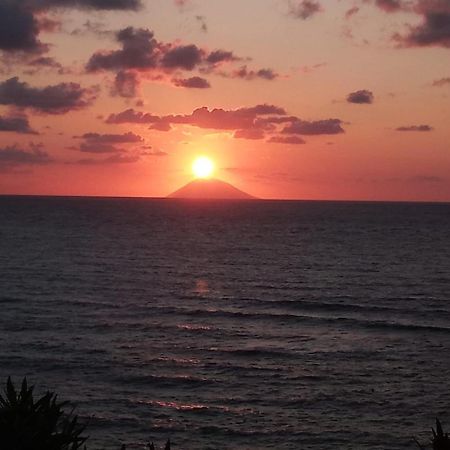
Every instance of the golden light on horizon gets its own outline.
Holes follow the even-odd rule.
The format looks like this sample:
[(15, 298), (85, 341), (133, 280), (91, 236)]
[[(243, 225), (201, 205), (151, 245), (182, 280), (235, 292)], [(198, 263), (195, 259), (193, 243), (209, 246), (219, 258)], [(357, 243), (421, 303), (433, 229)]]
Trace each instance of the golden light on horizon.
[(196, 178), (201, 178), (203, 179), (211, 177), (214, 171), (214, 165), (213, 161), (209, 158), (205, 156), (201, 156), (196, 158), (192, 166), (192, 170)]

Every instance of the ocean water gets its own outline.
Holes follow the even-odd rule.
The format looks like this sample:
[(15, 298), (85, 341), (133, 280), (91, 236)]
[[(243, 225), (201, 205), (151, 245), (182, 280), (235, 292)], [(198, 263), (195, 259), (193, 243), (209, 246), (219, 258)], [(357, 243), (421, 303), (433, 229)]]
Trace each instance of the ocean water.
[(49, 389), (76, 403), (78, 415), (89, 419), (90, 449), (119, 449), (123, 442), (131, 449), (142, 449), (149, 438), (162, 444), (170, 436), (174, 449), (318, 449), (395, 450), (416, 448), (411, 436), (427, 441), (436, 415), (450, 428), (450, 204), (353, 203), (339, 202), (219, 202), (170, 200), (0, 197), (0, 380), (10, 375), (18, 382), (25, 374), (39, 392)]

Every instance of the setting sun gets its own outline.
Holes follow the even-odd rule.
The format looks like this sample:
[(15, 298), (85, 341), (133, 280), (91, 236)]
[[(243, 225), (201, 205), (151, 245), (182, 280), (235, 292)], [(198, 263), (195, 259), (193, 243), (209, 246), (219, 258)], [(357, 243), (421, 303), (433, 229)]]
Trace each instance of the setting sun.
[(214, 171), (214, 163), (210, 158), (202, 156), (197, 158), (192, 165), (192, 169), (194, 174), (196, 178), (210, 178)]

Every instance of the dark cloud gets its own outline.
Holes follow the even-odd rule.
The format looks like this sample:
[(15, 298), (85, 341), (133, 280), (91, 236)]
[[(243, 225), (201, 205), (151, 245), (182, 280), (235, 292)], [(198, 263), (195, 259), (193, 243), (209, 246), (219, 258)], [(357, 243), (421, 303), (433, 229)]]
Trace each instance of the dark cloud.
[(131, 132), (121, 134), (110, 134), (86, 133), (81, 136), (73, 136), (78, 139), (83, 139), (83, 142), (77, 147), (70, 147), (71, 149), (87, 153), (126, 153), (125, 149), (115, 146), (118, 144), (133, 144), (142, 143), (144, 138)]
[(352, 17), (360, 11), (360, 8), (356, 6), (354, 6), (346, 11), (345, 16), (346, 19), (350, 19)]
[(99, 143), (93, 142), (87, 141), (89, 142), (84, 142), (79, 145), (79, 147), (70, 147), (70, 149), (79, 151), (85, 153), (122, 153), (126, 151), (111, 144), (105, 143)]
[(137, 95), (140, 82), (138, 75), (134, 72), (130, 71), (119, 71), (116, 75), (114, 82), (114, 85), (112, 89), (112, 94), (120, 96), (126, 98), (132, 98)]
[(18, 78), (14, 77), (0, 83), (0, 104), (15, 106), (21, 108), (31, 108), (43, 113), (52, 114), (63, 114), (72, 110), (77, 110), (89, 106), (95, 98), (95, 94), (94, 90), (81, 88), (79, 84), (73, 83), (63, 83), (42, 88), (31, 87), (25, 82), (20, 82)]
[(18, 51), (35, 53), (43, 51), (47, 48), (38, 40), (39, 30), (38, 21), (31, 10), (25, 6), (25, 2), (18, 0), (0, 0), (0, 50), (8, 52), (14, 52)]
[(215, 65), (226, 62), (230, 62), (239, 61), (243, 59), (236, 56), (235, 56), (233, 52), (229, 51), (221, 50), (216, 50), (212, 52), (206, 57), (206, 62), (210, 64)]
[(142, 5), (141, 0), (1, 0), (0, 5), (0, 50), (8, 52), (42, 53), (48, 50), (48, 46), (40, 42), (39, 35), (41, 31), (56, 31), (61, 24), (41, 14), (56, 8), (69, 8), (103, 10), (138, 10)]
[(133, 10), (135, 11), (142, 7), (142, 2), (139, 0), (31, 0), (31, 4), (37, 9), (62, 8), (94, 9), (95, 10), (108, 10), (112, 11), (117, 10)]
[[(134, 92), (133, 88), (139, 80), (139, 75), (145, 73), (147, 77), (156, 80), (166, 80), (168, 74), (176, 73), (174, 84), (181, 87), (204, 88), (209, 87), (207, 81), (199, 77), (187, 78), (180, 76), (180, 71), (189, 71), (198, 70), (204, 74), (219, 71), (222, 65), (243, 60), (230, 51), (219, 49), (210, 52), (193, 44), (185, 45), (177, 45), (170, 43), (164, 43), (156, 40), (153, 33), (147, 29), (138, 29), (129, 27), (116, 32), (116, 39), (121, 45), (122, 49), (109, 51), (98, 51), (92, 55), (86, 65), (87, 72), (110, 71), (120, 74), (116, 76), (115, 88), (113, 93), (123, 92), (122, 87), (129, 87), (125, 90), (126, 96), (131, 96)], [(249, 80), (258, 79), (274, 80), (280, 76), (272, 69), (249, 70), (244, 66), (238, 70), (229, 74), (218, 72), (222, 76)], [(134, 73), (133, 78), (129, 75), (130, 71)]]
[(201, 67), (204, 71), (212, 70), (220, 64), (240, 60), (232, 52), (224, 50), (215, 50), (209, 53), (193, 44), (187, 45), (175, 45), (157, 41), (154, 37), (154, 33), (147, 29), (129, 27), (116, 32), (116, 39), (122, 46), (121, 50), (105, 51), (100, 51), (91, 56), (86, 66), (87, 71), (92, 72), (103, 70), (109, 70), (114, 71), (132, 69), (138, 70), (143, 72), (155, 70), (170, 72), (181, 70), (191, 71)]
[(60, 63), (59, 63), (53, 58), (51, 57), (41, 56), (31, 60), (28, 64), (29, 66), (40, 67), (54, 68), (60, 70), (64, 69)]
[(204, 16), (198, 15), (194, 17), (196, 18), (196, 20), (200, 25), (201, 30), (205, 33), (209, 32), (208, 31), (208, 27), (207, 24), (206, 19)]
[(306, 144), (306, 141), (302, 138), (298, 136), (273, 136), (266, 142), (273, 143), (286, 144), (290, 144), (299, 145)]
[(41, 165), (46, 164), (52, 161), (48, 153), (42, 150), (40, 145), (35, 145), (31, 144), (30, 150), (25, 150), (16, 146), (7, 146), (0, 149), (0, 169), (7, 169), (14, 168), (18, 166), (24, 166)]
[(86, 68), (89, 72), (93, 72), (101, 70), (115, 70), (138, 69), (142, 70), (156, 68), (157, 64), (159, 43), (154, 39), (154, 33), (145, 29), (136, 29), (132, 27), (128, 27), (119, 31), (116, 35), (116, 39), (122, 46), (121, 50), (98, 52), (91, 56), (87, 64)]
[(412, 125), (410, 126), (402, 126), (395, 129), (398, 131), (407, 131), (422, 132), (426, 132), (433, 131), (433, 127), (432, 127), (429, 125)]
[(314, 121), (306, 121), (298, 119), (287, 126), (282, 130), (283, 135), (284, 134), (317, 135), (331, 135), (345, 133), (344, 129), (342, 127), (342, 121), (338, 119), (330, 119)]
[(403, 47), (411, 47), (438, 46), (450, 48), (450, 0), (418, 0), (414, 11), (422, 15), (423, 19), (421, 24), (414, 26), (410, 26), (409, 32), (403, 35), (398, 33), (394, 35), (394, 39)]
[(250, 107), (242, 108), (238, 110), (247, 114), (262, 115), (269, 115), (271, 114), (284, 116), (286, 113), (285, 109), (274, 105), (266, 104), (261, 104), (253, 107)]
[(358, 91), (351, 93), (347, 96), (347, 103), (362, 104), (372, 104), (374, 101), (374, 96), (372, 92), (368, 90), (358, 90)]
[(295, 1), (291, 0), (289, 3), (289, 14), (294, 17), (305, 20), (313, 16), (323, 10), (322, 9), (321, 5), (318, 1), (312, 0), (303, 0), (299, 1), (299, 0)]
[(195, 45), (191, 44), (192, 45), (180, 46), (174, 47), (168, 50), (161, 59), (161, 63), (162, 67), (172, 69), (182, 69), (190, 71), (192, 70), (202, 62), (204, 55), (204, 51), (199, 48)]
[(115, 144), (120, 143), (138, 143), (143, 141), (142, 137), (131, 132), (120, 134), (108, 134), (90, 133), (86, 133), (81, 136), (77, 137), (83, 139), (92, 143)]
[(210, 83), (206, 79), (196, 76), (193, 77), (185, 79), (174, 79), (171, 81), (175, 84), (174, 85), (178, 87), (191, 88), (203, 89), (211, 87)]
[(10, 117), (0, 116), (0, 132), (14, 132), (24, 134), (37, 134), (37, 132), (32, 129), (27, 118), (23, 116)]
[(376, 0), (375, 2), (378, 7), (387, 12), (395, 12), (405, 8), (405, 6), (403, 1), (401, 0)]
[(269, 138), (268, 142), (291, 144), (300, 144), (304, 143), (303, 139), (297, 135), (316, 135), (339, 134), (344, 132), (341, 119), (330, 119), (314, 121), (304, 121), (295, 116), (288, 116), (284, 109), (274, 105), (262, 104), (251, 107), (245, 107), (233, 110), (215, 109), (210, 110), (206, 107), (195, 109), (191, 114), (158, 116), (129, 109), (117, 114), (112, 114), (107, 118), (106, 123), (115, 124), (131, 123), (144, 124), (149, 124), (151, 129), (163, 131), (169, 131), (176, 125), (187, 125), (204, 129), (232, 131), (235, 138), (250, 139), (262, 139), (267, 136)]
[(135, 123), (140, 124), (148, 124), (157, 122), (161, 120), (159, 116), (156, 116), (149, 113), (138, 112), (133, 109), (128, 109), (120, 113), (112, 114), (107, 118), (106, 123), (111, 124)]
[(249, 81), (257, 79), (262, 79), (271, 81), (277, 79), (280, 75), (273, 70), (268, 68), (264, 69), (254, 70), (248, 70), (247, 66), (243, 66), (238, 69), (234, 71), (228, 76), (232, 78), (237, 78), (247, 80)]
[(235, 110), (214, 109), (210, 110), (206, 107), (199, 108), (193, 111), (192, 115), (176, 116), (168, 116), (163, 119), (172, 124), (185, 124), (207, 129), (226, 130), (252, 130), (256, 128), (261, 128), (259, 125), (259, 116), (271, 114), (281, 114), (286, 112), (282, 109), (273, 105), (262, 104), (249, 108), (242, 108)]
[(448, 85), (450, 85), (450, 77), (446, 77), (448, 78), (443, 78), (436, 80), (432, 83), (432, 86), (436, 87), (440, 87)]

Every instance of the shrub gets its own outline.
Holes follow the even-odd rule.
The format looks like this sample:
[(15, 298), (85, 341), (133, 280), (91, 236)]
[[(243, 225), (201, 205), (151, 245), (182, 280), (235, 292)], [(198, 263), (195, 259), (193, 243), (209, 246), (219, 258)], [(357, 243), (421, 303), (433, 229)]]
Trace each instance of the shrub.
[(68, 406), (68, 402), (57, 402), (57, 395), (48, 392), (36, 401), (33, 396), (33, 386), (29, 387), (25, 377), (22, 383), (20, 392), (17, 392), (10, 378), (8, 378), (4, 395), (0, 395), (0, 448), (11, 450), (76, 450), (82, 448), (87, 438), (81, 435), (85, 429), (84, 425), (79, 424), (77, 416), (73, 414), (73, 410), (68, 413), (63, 409)]

